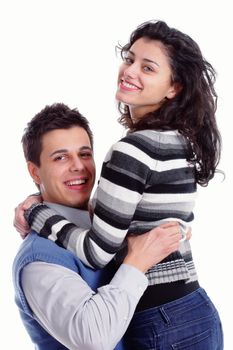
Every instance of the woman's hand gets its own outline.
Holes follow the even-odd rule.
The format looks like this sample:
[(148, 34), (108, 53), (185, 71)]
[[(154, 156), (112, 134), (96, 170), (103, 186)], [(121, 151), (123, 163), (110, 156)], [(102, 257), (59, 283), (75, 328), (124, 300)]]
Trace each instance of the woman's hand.
[(30, 196), (29, 196), (21, 203), (15, 208), (15, 214), (13, 224), (16, 229), (20, 234), (21, 238), (23, 238), (24, 239), (28, 234), (30, 232), (30, 228), (24, 216), (24, 214), (25, 210), (29, 209), (31, 206), (33, 204), (42, 202), (42, 197), (39, 195), (32, 195)]

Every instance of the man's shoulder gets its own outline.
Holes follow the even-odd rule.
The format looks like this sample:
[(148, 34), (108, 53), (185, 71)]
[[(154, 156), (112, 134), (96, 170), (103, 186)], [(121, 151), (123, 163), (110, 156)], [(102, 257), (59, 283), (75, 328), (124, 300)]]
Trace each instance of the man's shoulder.
[(52, 241), (46, 238), (44, 238), (38, 235), (35, 231), (31, 231), (20, 245), (17, 255), (21, 255), (25, 253), (26, 250), (29, 254), (29, 252), (34, 253), (43, 249), (44, 252), (47, 252), (47, 250), (51, 251), (51, 249), (57, 251), (57, 249), (59, 253), (63, 253), (64, 249), (56, 244)]
[(80, 259), (71, 252), (59, 246), (54, 242), (39, 236), (35, 232), (31, 232), (21, 245), (13, 263), (13, 277), (15, 281), (17, 281), (24, 267), (29, 264), (33, 262), (40, 261), (62, 266), (75, 272), (79, 274), (88, 284), (93, 290), (97, 290), (98, 287), (109, 283), (114, 273), (114, 270), (110, 264), (104, 268), (96, 271), (84, 265)]
[(62, 265), (73, 270), (77, 271), (77, 266), (80, 260), (76, 256), (69, 251), (59, 246), (52, 241), (48, 239), (38, 236), (33, 230), (24, 240), (20, 246), (13, 263), (13, 267), (21, 268), (29, 263), (36, 261), (42, 261)]

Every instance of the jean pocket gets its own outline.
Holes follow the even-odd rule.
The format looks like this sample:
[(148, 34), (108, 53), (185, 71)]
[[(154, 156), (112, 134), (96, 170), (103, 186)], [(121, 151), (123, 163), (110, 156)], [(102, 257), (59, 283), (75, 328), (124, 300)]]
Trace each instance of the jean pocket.
[(211, 329), (209, 329), (203, 332), (189, 337), (173, 344), (172, 343), (172, 348), (173, 350), (190, 349), (195, 350), (214, 349), (214, 340), (213, 333)]
[(136, 327), (135, 326), (133, 330), (128, 329), (124, 337), (126, 348), (128, 350), (155, 350), (157, 349), (156, 344), (157, 343), (156, 336), (154, 331), (154, 327), (152, 323), (146, 323), (148, 324)]

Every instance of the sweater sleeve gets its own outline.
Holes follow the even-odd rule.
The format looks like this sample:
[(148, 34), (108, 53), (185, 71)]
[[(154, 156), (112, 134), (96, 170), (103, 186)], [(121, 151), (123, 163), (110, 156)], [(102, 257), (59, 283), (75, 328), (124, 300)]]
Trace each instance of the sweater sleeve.
[(103, 164), (99, 182), (95, 196), (96, 198), (92, 225), (90, 229), (86, 229), (78, 227), (64, 218), (53, 210), (42, 204), (29, 210), (28, 217), (28, 221), (31, 227), (42, 236), (50, 239), (67, 249), (71, 250), (88, 266), (94, 268), (101, 268), (109, 262), (120, 248), (128, 230), (138, 204), (142, 197), (150, 168), (149, 165), (149, 157), (138, 145), (136, 141), (132, 142), (132, 138), (126, 137), (112, 146), (107, 154)]

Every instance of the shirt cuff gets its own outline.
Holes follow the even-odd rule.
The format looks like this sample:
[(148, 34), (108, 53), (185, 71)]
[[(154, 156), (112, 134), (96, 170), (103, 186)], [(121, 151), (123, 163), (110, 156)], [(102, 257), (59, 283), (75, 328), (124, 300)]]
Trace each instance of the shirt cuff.
[(110, 283), (112, 285), (114, 285), (120, 288), (125, 290), (129, 293), (134, 297), (139, 300), (148, 286), (148, 281), (147, 277), (143, 273), (133, 266), (128, 264), (123, 263), (119, 268), (112, 279)]

